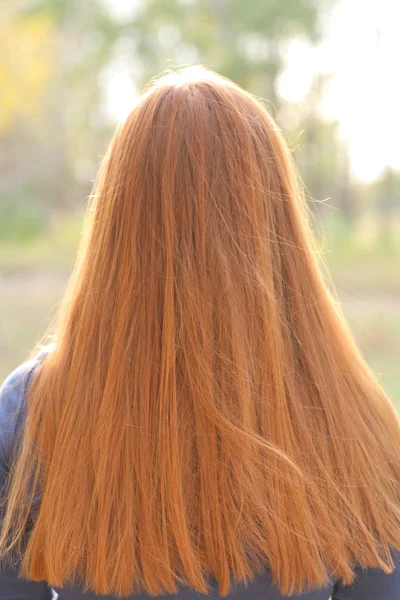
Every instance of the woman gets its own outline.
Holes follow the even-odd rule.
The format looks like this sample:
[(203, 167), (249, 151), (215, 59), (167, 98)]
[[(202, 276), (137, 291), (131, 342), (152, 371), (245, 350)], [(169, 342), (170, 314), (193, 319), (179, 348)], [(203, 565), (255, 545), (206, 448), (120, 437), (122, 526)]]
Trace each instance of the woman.
[(308, 226), (309, 215), (285, 139), (260, 102), (230, 81), (204, 68), (189, 68), (154, 81), (116, 133), (102, 165), (89, 205), (80, 253), (57, 319), (52, 345), (35, 347), (31, 358), (8, 377), (1, 390), (3, 520), (0, 547), (3, 562), (0, 598), (49, 598), (52, 587), (62, 600), (86, 597), (175, 594), (186, 599), (196, 593), (274, 599), (286, 594), (316, 600), (332, 598), (400, 599), (400, 419), (361, 356), (322, 277)]

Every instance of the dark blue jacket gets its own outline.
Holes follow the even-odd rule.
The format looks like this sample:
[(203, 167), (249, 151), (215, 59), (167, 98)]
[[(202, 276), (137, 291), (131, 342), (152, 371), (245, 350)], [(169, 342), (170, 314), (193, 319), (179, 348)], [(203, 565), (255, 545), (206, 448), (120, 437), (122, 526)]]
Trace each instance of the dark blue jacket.
[[(36, 367), (47, 351), (44, 350), (31, 360), (21, 365), (9, 375), (0, 390), (0, 498), (5, 487), (10, 464), (10, 458), (16, 431), (24, 417), (26, 406), (26, 390)], [(357, 577), (353, 586), (344, 586), (337, 577), (332, 576), (330, 585), (322, 589), (299, 596), (291, 596), (293, 600), (360, 600), (400, 600), (400, 553), (393, 552), (397, 568), (392, 574), (387, 575), (377, 568), (364, 569), (357, 568)], [(0, 600), (50, 600), (58, 594), (59, 600), (88, 600), (100, 597), (76, 587), (70, 589), (50, 588), (46, 582), (33, 582), (18, 577), (18, 570), (0, 562)], [(266, 568), (265, 574), (246, 586), (240, 585), (229, 593), (229, 598), (252, 600), (259, 598), (266, 600), (277, 600), (283, 597), (272, 583)], [(170, 596), (176, 600), (201, 600), (202, 595), (184, 586), (177, 594)], [(217, 585), (213, 594), (207, 597), (218, 597)], [(104, 600), (114, 598), (110, 596), (101, 596)], [(169, 596), (163, 596), (166, 600)]]

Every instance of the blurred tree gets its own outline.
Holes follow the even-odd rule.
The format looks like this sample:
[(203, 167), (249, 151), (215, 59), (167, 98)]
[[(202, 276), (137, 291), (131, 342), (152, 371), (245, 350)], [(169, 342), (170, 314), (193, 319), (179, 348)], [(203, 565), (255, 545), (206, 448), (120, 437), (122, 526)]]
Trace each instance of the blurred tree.
[(55, 32), (51, 18), (45, 14), (37, 14), (25, 19), (19, 19), (2, 5), (0, 12), (0, 46), (2, 59), (0, 65), (0, 193), (4, 198), (16, 186), (40, 170), (37, 160), (32, 159), (32, 145), (34, 134), (31, 128), (27, 130), (26, 124), (36, 122), (43, 113), (45, 93), (54, 71), (55, 64), (51, 50)]
[[(92, 116), (98, 106), (101, 95), (99, 72), (110, 57), (110, 48), (118, 35), (118, 30), (101, 0), (85, 4), (76, 0), (60, 0), (28, 1), (14, 1), (6, 10), (0, 8), (0, 43), (5, 60), (0, 68), (0, 84), (2, 88), (0, 103), (0, 171), (4, 176), (0, 188), (2, 203), (0, 210), (8, 210), (7, 206), (22, 201), (57, 208), (70, 208), (90, 189), (91, 169), (82, 188), (77, 181), (76, 170), (87, 154), (98, 159), (105, 147), (98, 149), (104, 125), (92, 127)], [(81, 144), (84, 137), (86, 145)]]
[[(264, 99), (272, 115), (281, 123), (281, 108), (285, 104), (277, 91), (276, 82), (285, 65), (285, 56), (288, 41), (297, 38), (316, 44), (320, 39), (320, 15), (322, 10), (333, 4), (335, 0), (323, 0), (317, 3), (310, 0), (270, 0), (263, 2), (254, 0), (151, 0), (137, 3), (133, 17), (122, 22), (122, 36), (131, 42), (132, 51), (140, 57), (141, 71), (140, 78), (143, 83), (156, 74), (177, 64), (202, 63), (239, 83), (245, 88)], [(296, 110), (301, 113), (299, 126), (293, 131), (296, 136), (303, 130), (295, 156), (301, 165), (304, 181), (311, 195), (320, 199), (326, 197), (326, 181), (330, 179), (330, 194), (336, 197), (341, 208), (346, 211), (350, 203), (341, 202), (343, 191), (337, 173), (338, 158), (335, 149), (335, 123), (324, 123), (318, 118), (317, 105), (321, 99), (327, 78), (320, 76), (315, 78), (313, 87), (308, 95)]]
[(118, 27), (113, 21), (101, 0), (92, 0), (88, 3), (84, 3), (79, 0), (41, 0), (30, 5), (22, 16), (27, 17), (43, 13), (51, 18), (57, 31), (57, 38), (53, 48), (57, 69), (50, 83), (45, 105), (46, 109), (45, 129), (46, 133), (46, 142), (43, 149), (43, 160), (50, 167), (43, 186), (44, 195), (54, 206), (62, 209), (72, 207), (89, 189), (93, 168), (86, 173), (86, 180), (82, 186), (76, 175), (81, 163), (91, 157), (95, 159), (102, 154), (104, 147), (100, 147), (102, 134), (105, 128), (103, 123), (96, 126), (93, 118), (100, 101), (102, 90), (99, 73), (110, 57), (112, 45), (118, 37)]
[(0, 44), (2, 59), (0, 66), (0, 86), (2, 91), (0, 109), (0, 133), (4, 134), (8, 132), (16, 121), (21, 117), (30, 119), (37, 116), (41, 112), (43, 99), (43, 92), (53, 72), (54, 62), (50, 49), (54, 35), (54, 27), (50, 15), (44, 14), (33, 15), (30, 19), (4, 18), (0, 20)]
[(256, 94), (268, 98), (275, 111), (279, 103), (274, 83), (282, 67), (282, 48), (287, 40), (296, 36), (306, 36), (314, 41), (318, 40), (318, 12), (328, 0), (317, 3), (307, 0), (270, 0), (263, 2), (255, 0), (163, 0), (149, 0), (141, 3), (133, 19), (124, 23), (124, 35), (134, 36), (136, 48), (143, 65), (143, 80), (147, 80), (155, 74), (173, 65), (200, 62), (231, 78)]
[(400, 172), (391, 167), (387, 167), (384, 172), (382, 177), (376, 186), (377, 194), (377, 201), (376, 203), (380, 213), (383, 217), (382, 222), (382, 237), (386, 240), (391, 240), (395, 236), (399, 237), (400, 233), (398, 230), (392, 235), (392, 227), (394, 222), (398, 219), (400, 211), (399, 199), (400, 195)]
[[(282, 101), (276, 89), (276, 79), (284, 66), (287, 41), (295, 37), (303, 37), (315, 43), (320, 39), (318, 12), (335, 0), (246, 0), (139, 0), (124, 3), (124, 11), (118, 13), (115, 8), (123, 3), (109, 0), (46, 0), (16, 1), (12, 5), (19, 10), (13, 17), (19, 28), (27, 27), (31, 23), (43, 23), (40, 38), (47, 49), (44, 57), (37, 53), (37, 63), (20, 64), (28, 80), (36, 71), (42, 74), (41, 114), (20, 114), (25, 127), (14, 128), (13, 135), (19, 142), (16, 146), (35, 147), (35, 155), (40, 163), (34, 174), (34, 179), (40, 182), (40, 202), (58, 208), (71, 207), (88, 192), (96, 164), (104, 152), (113, 124), (105, 106), (105, 90), (108, 72), (123, 58), (135, 80), (135, 84), (140, 85), (167, 68), (177, 65), (202, 63), (229, 77), (265, 100), (274, 117), (278, 118)], [(315, 162), (315, 150), (322, 130), (315, 115), (315, 98), (308, 106), (306, 102), (300, 106), (306, 120), (302, 125), (307, 131), (301, 141), (300, 148), (306, 168), (305, 178), (311, 194), (320, 193), (323, 186), (318, 177), (328, 176), (330, 160), (335, 161), (331, 143), (326, 146), (330, 151)], [(24, 43), (31, 51), (34, 45), (27, 36)], [(2, 77), (10, 82), (14, 73), (5, 73)], [(325, 127), (324, 138), (334, 130)], [(21, 158), (21, 169), (27, 166), (25, 159)], [(316, 93), (321, 95), (323, 86), (321, 82)]]

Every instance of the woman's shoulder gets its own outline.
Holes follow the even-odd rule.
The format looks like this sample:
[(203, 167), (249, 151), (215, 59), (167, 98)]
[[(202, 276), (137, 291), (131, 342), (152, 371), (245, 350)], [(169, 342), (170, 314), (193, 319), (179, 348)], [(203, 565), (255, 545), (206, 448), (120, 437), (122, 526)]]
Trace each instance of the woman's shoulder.
[(36, 368), (47, 354), (54, 347), (51, 345), (43, 348), (32, 358), (24, 362), (15, 368), (6, 378), (3, 382), (0, 388), (0, 471), (8, 470), (10, 454), (14, 439), (17, 427), (20, 422), (25, 403), (26, 391)]

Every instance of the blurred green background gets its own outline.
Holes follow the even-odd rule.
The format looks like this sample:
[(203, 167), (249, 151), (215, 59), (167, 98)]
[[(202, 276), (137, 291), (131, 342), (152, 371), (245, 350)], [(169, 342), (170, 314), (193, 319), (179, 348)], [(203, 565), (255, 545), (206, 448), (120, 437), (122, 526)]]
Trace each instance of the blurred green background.
[(96, 171), (117, 123), (128, 114), (143, 83), (168, 68), (201, 63), (229, 77), (261, 98), (286, 135), (319, 225), (317, 234), (343, 309), (364, 355), (396, 406), (400, 409), (400, 153), (399, 84), (396, 75), (400, 49), (396, 3), (391, 0), (372, 2), (361, 0), (127, 0), (54, 0), (48, 1), (10, 0), (0, 3), (0, 374), (1, 380), (26, 357), (57, 308), (73, 264), (82, 227), (82, 218)]

